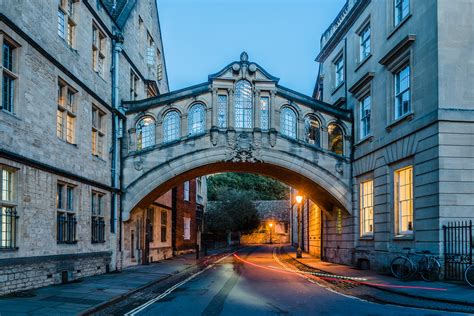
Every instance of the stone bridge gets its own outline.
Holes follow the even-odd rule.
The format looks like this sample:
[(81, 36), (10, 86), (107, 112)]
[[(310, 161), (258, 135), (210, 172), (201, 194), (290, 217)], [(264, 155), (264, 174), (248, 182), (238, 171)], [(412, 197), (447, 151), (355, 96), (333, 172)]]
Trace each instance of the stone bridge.
[(123, 190), (122, 220), (127, 221), (133, 208), (145, 206), (170, 189), (191, 178), (212, 173), (234, 171), (257, 173), (275, 178), (302, 191), (329, 214), (336, 206), (351, 214), (350, 165), (350, 155), (352, 120), (350, 111), (337, 108), (279, 85), (279, 79), (271, 75), (256, 63), (248, 61), (248, 55), (244, 52), (237, 61), (231, 63), (217, 73), (209, 76), (207, 82), (144, 100), (123, 103), (127, 119), (125, 148), (122, 148)]

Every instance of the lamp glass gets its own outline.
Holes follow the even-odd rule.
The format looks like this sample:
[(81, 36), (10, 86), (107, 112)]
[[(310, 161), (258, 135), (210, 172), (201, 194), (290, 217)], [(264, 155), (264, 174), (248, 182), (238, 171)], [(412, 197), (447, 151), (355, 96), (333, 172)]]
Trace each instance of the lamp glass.
[(298, 204), (302, 202), (303, 196), (299, 195), (298, 194), (295, 198), (297, 203), (298, 203)]

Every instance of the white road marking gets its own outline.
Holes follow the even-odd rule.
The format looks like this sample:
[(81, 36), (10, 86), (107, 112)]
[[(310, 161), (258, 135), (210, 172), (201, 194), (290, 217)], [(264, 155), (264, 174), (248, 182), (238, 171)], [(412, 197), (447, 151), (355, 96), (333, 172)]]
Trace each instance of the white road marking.
[(124, 314), (126, 316), (132, 316), (136, 315), (154, 303), (164, 298), (181, 286), (187, 283), (199, 275), (215, 266), (217, 264), (238, 251), (234, 251), (219, 259), (207, 266), (203, 269), (190, 276), (184, 280), (174, 285), (168, 289), (158, 296), (152, 299), (132, 310)]

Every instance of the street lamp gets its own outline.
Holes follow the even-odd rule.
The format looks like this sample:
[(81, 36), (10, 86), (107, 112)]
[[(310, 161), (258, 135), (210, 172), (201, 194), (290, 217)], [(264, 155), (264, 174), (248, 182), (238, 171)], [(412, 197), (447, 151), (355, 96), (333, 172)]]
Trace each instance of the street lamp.
[(270, 231), (270, 244), (272, 244), (272, 231), (273, 223), (269, 223)]
[(301, 239), (301, 205), (303, 198), (303, 196), (299, 195), (298, 194), (295, 198), (297, 205), (297, 227), (298, 241), (298, 245), (296, 253), (296, 258), (302, 258)]

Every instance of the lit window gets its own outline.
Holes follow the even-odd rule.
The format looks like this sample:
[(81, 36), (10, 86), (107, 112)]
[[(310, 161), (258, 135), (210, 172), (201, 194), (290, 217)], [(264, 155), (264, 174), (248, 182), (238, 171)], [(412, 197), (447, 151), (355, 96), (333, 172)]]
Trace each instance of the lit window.
[(75, 28), (76, 24), (74, 21), (74, 12), (75, 0), (60, 0), (58, 10), (58, 36), (66, 41), (66, 42), (69, 47), (73, 47), (74, 45)]
[(190, 197), (190, 183), (189, 181), (185, 181), (184, 184), (184, 191), (183, 195), (185, 196), (182, 198), (186, 201), (189, 201)]
[(15, 176), (14, 172), (11, 170), (0, 166), (0, 237), (0, 249), (8, 248), (9, 249), (16, 248), (16, 238), (17, 222), (18, 218), (15, 205), (16, 205), (15, 201), (16, 199), (14, 190), (15, 188), (14, 176)]
[(371, 106), (371, 97), (372, 96), (368, 95), (362, 99), (359, 104), (360, 104), (360, 139), (367, 137), (370, 133), (371, 132), (370, 128)]
[(100, 76), (104, 77), (105, 72), (104, 71), (105, 64), (106, 48), (106, 37), (104, 33), (94, 24), (92, 26), (92, 62), (93, 70), (99, 74)]
[(329, 124), (328, 129), (328, 150), (332, 152), (339, 155), (343, 155), (344, 151), (343, 148), (344, 144), (343, 137), (343, 133), (342, 128), (335, 124)]
[(175, 111), (170, 111), (172, 112), (167, 113), (164, 118), (163, 121), (163, 141), (166, 142), (177, 140), (180, 138), (180, 117), (179, 113)]
[(411, 111), (410, 96), (410, 68), (408, 65), (395, 74), (395, 119), (396, 119), (410, 112)]
[(305, 120), (305, 141), (310, 144), (320, 147), (320, 125), (319, 121), (312, 117), (306, 117)]
[(252, 90), (251, 84), (245, 80), (241, 80), (237, 82), (236, 87), (234, 99), (235, 117), (235, 128), (252, 128), (253, 124), (252, 123), (253, 101)]
[(57, 195), (56, 199), (57, 203), (57, 243), (76, 243), (76, 223), (77, 225), (74, 203), (74, 187), (66, 184), (58, 183), (57, 188)]
[(360, 50), (359, 61), (363, 61), (370, 53), (371, 52), (370, 39), (370, 35), (371, 31), (370, 28), (370, 24), (369, 24), (362, 30), (359, 36), (360, 36)]
[(145, 117), (140, 120), (137, 124), (136, 130), (137, 140), (137, 150), (144, 149), (155, 145), (155, 122), (153, 118), (149, 117)]
[(394, 0), (394, 18), (395, 26), (399, 24), (409, 13), (409, 0)]
[(334, 64), (335, 66), (335, 86), (336, 88), (343, 83), (344, 79), (344, 62), (342, 54), (336, 61)]
[(217, 123), (219, 128), (226, 128), (227, 126), (227, 95), (218, 95), (218, 110)]
[(395, 207), (396, 213), (398, 217), (398, 234), (402, 235), (407, 234), (412, 234), (414, 229), (413, 224), (413, 169), (410, 165), (410, 167), (405, 168), (395, 171)]
[(105, 241), (105, 230), (104, 207), (104, 195), (100, 193), (92, 191), (91, 194), (91, 242), (94, 243), (100, 243)]
[(373, 196), (374, 198), (373, 191), (373, 182), (374, 181), (370, 180), (365, 182), (360, 183), (360, 212), (361, 234), (362, 236), (373, 235)]
[(260, 100), (260, 121), (261, 129), (264, 130), (268, 130), (269, 128), (269, 98), (267, 97), (261, 97)]
[(190, 135), (194, 135), (199, 134), (204, 132), (205, 128), (205, 109), (203, 104), (198, 103), (198, 104), (193, 105), (190, 109), (188, 115), (188, 132)]
[(105, 113), (97, 107), (93, 105), (92, 108), (92, 153), (94, 156), (103, 157), (103, 150), (105, 135), (105, 126), (104, 121)]
[(56, 127), (57, 137), (69, 143), (73, 144), (75, 139), (75, 116), (76, 118), (75, 109), (75, 93), (77, 92), (61, 80), (58, 80), (57, 112), (57, 123)]
[(184, 230), (183, 239), (186, 240), (190, 240), (191, 236), (191, 218), (187, 217), (185, 217), (183, 218), (184, 226)]
[(281, 114), (281, 133), (286, 136), (293, 138), (296, 138), (297, 132), (297, 120), (295, 112), (291, 109), (286, 107), (282, 109)]
[(14, 68), (14, 53), (15, 47), (10, 44), (4, 40), (3, 47), (2, 46), (3, 59), (2, 86), (2, 90), (3, 94), (2, 99), (2, 109), (9, 112), (14, 113), (14, 101), (15, 85), (15, 81), (18, 76), (13, 72)]

